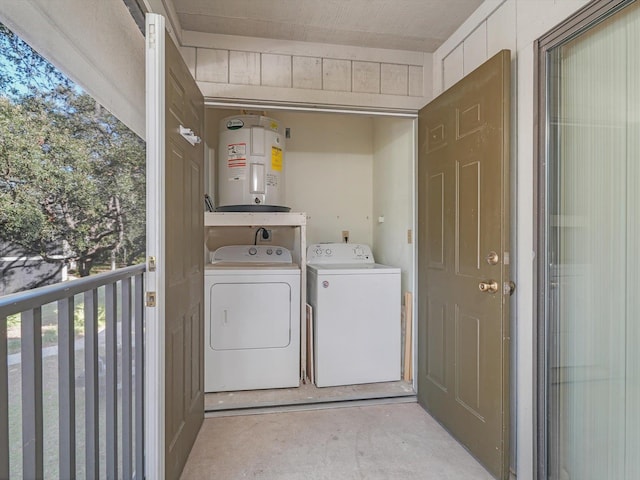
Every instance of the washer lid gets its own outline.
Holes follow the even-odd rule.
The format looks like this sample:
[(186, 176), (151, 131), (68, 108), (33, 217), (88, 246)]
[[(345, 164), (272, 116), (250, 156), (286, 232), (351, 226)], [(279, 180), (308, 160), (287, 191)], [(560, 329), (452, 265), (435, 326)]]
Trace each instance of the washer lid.
[(374, 264), (311, 264), (307, 265), (308, 270), (319, 275), (351, 275), (374, 274), (401, 274), (401, 268), (391, 266), (373, 263)]

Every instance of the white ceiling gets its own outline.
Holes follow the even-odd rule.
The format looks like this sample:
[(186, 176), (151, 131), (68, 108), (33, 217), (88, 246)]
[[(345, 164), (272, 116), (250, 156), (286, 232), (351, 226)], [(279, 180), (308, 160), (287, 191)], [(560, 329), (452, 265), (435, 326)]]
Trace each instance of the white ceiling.
[(428, 52), (434, 52), (484, 0), (172, 0), (182, 29), (202, 32), (287, 40)]

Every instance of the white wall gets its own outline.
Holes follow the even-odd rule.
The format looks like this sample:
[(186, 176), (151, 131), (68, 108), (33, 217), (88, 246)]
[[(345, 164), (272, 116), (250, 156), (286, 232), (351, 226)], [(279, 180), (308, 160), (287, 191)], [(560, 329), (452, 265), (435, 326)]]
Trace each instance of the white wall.
[(432, 93), (432, 55), (422, 52), (380, 49), (299, 42), (181, 31), (182, 53), (205, 97), (230, 99), (327, 105), (353, 106), (409, 110), (421, 108)]
[(536, 433), (534, 411), (535, 382), (534, 369), (536, 333), (534, 319), (535, 298), (534, 213), (534, 145), (533, 141), (534, 123), (534, 41), (588, 2), (586, 0), (486, 0), (478, 9), (434, 54), (434, 97), (500, 50), (506, 48), (512, 50), (512, 89), (513, 93), (512, 160), (512, 256), (515, 260), (514, 267), (516, 290), (513, 306), (512, 336), (516, 354), (517, 377), (515, 384), (517, 399), (515, 406), (517, 418), (517, 476), (519, 480), (533, 480)]
[[(373, 120), (373, 234), (374, 256), (377, 262), (402, 267), (402, 291), (413, 291), (414, 249), (414, 155), (415, 149), (414, 120), (383, 117)], [(411, 243), (409, 243), (407, 233), (411, 229)], [(379, 222), (381, 216), (384, 221)]]
[(2, 0), (0, 12), (0, 20), (43, 56), (67, 75), (141, 137), (145, 138), (145, 65), (144, 38), (122, 0)]

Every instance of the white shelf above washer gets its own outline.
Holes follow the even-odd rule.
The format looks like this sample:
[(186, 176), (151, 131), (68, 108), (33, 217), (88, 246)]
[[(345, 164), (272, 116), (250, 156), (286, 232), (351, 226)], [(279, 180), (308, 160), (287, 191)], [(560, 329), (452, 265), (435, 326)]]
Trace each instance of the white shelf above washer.
[(256, 213), (258, 212), (205, 212), (204, 217), (204, 227), (230, 226), (305, 226), (307, 219), (306, 213), (290, 212)]

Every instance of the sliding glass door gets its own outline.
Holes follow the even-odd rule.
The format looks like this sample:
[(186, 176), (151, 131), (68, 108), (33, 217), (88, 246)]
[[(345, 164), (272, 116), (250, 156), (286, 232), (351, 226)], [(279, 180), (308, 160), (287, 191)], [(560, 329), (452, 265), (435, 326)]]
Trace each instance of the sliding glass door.
[(542, 251), (540, 275), (540, 307), (541, 335), (539, 349), (541, 371), (540, 392), (540, 477), (556, 480), (631, 480), (640, 478), (640, 102), (640, 2), (619, 2), (616, 11), (596, 10), (590, 17), (583, 15), (580, 29), (574, 22), (565, 35), (559, 35), (542, 49), (540, 60), (544, 62), (543, 115), (540, 180), (541, 210), (539, 247)]

